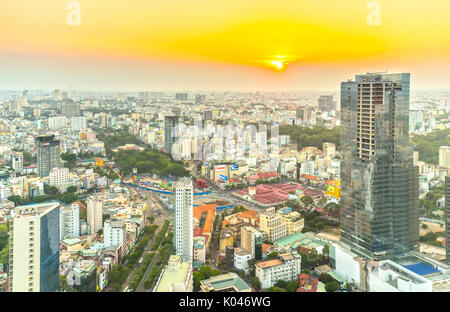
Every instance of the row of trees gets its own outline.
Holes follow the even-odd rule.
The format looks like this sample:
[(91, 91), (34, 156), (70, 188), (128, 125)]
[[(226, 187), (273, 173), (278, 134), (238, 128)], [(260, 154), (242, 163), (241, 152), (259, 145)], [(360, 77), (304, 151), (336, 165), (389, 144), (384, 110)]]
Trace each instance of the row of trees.
[(78, 200), (78, 195), (76, 186), (71, 186), (67, 188), (66, 192), (60, 193), (59, 188), (44, 184), (44, 195), (37, 196), (26, 198), (16, 195), (9, 196), (7, 200), (14, 202), (15, 206), (19, 206), (26, 205), (33, 203), (40, 203), (52, 200), (58, 200), (66, 204), (69, 204), (73, 202)]
[(429, 164), (439, 164), (439, 149), (441, 146), (445, 146), (449, 144), (450, 128), (440, 130), (436, 130), (426, 135), (421, 135), (413, 134), (411, 138), (411, 142), (414, 146), (414, 150), (419, 152), (419, 160), (425, 162)]
[(172, 160), (169, 156), (151, 148), (148, 148), (143, 151), (132, 150), (120, 151), (114, 154), (114, 160), (120, 165), (123, 175), (130, 174), (135, 167), (140, 174), (146, 173), (155, 174), (159, 176), (168, 176), (179, 177), (188, 176), (189, 172), (185, 168), (182, 162)]
[(291, 125), (282, 125), (279, 130), (279, 134), (282, 135), (286, 134), (290, 136), (292, 142), (297, 143), (298, 149), (313, 146), (322, 149), (322, 143), (328, 142), (336, 144), (336, 147), (339, 148), (340, 142), (340, 128), (336, 127), (332, 129), (316, 126), (311, 128), (307, 127)]

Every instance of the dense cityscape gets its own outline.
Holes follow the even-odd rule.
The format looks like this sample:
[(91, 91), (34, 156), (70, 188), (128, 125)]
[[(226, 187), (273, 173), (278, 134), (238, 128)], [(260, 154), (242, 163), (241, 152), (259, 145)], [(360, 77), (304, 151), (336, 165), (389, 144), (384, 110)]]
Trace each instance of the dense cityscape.
[(67, 90), (0, 90), (0, 290), (6, 292), (414, 292), (446, 292), (450, 291), (450, 195), (450, 91), (421, 91), (410, 88), (410, 73), (358, 73), (346, 81), (337, 81), (334, 92), (246, 92), (176, 91), (106, 92)]

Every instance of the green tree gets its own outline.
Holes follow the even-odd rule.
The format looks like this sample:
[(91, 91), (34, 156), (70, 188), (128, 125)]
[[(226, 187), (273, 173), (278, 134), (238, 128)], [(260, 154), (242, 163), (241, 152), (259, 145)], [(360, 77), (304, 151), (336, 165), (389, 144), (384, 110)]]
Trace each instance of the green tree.
[(305, 206), (309, 207), (310, 206), (314, 203), (314, 199), (313, 201), (312, 197), (308, 196), (304, 196), (300, 199), (305, 205)]
[(287, 292), (296, 292), (299, 287), (299, 282), (297, 280), (293, 280), (289, 282), (286, 287)]
[(205, 279), (206, 279), (203, 274), (199, 271), (195, 271), (193, 274), (193, 283), (194, 289), (195, 291), (199, 291), (201, 286), (200, 282)]
[(68, 193), (76, 193), (78, 191), (76, 186), (69, 186), (66, 191)]
[(279, 280), (273, 285), (277, 287), (286, 289), (286, 288), (288, 284), (288, 282), (284, 280)]
[(330, 275), (326, 273), (322, 273), (319, 277), (319, 281), (320, 281), (325, 284), (329, 282), (335, 281), (334, 280)]
[(258, 277), (254, 277), (251, 279), (251, 283), (254, 289), (258, 291), (261, 290), (261, 286), (262, 286), (260, 281)]
[(339, 286), (338, 282), (332, 281), (325, 284), (325, 290), (328, 292), (336, 292), (338, 290)]
[(275, 252), (272, 252), (267, 255), (267, 259), (277, 259), (278, 257), (278, 253), (274, 251)]

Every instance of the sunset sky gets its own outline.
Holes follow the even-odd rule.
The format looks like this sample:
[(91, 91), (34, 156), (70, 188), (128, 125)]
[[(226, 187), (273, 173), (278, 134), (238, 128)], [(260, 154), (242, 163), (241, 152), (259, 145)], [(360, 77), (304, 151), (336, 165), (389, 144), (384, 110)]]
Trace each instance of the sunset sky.
[(0, 5), (0, 89), (24, 88), (31, 89), (40, 88), (122, 90), (263, 90), (338, 90), (340, 81), (368, 71), (411, 72), (412, 88), (450, 88), (450, 0), (379, 0), (381, 7), (381, 26), (370, 26), (366, 21), (368, 11), (366, 0), (163, 0), (79, 0), (81, 7), (81, 25), (69, 26), (66, 21), (68, 12), (66, 0), (1, 0)]

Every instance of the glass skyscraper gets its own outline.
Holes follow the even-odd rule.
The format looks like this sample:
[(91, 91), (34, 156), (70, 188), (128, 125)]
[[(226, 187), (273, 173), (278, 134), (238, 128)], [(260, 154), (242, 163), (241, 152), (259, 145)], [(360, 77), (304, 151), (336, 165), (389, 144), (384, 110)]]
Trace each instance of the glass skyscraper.
[(172, 150), (172, 146), (176, 139), (174, 132), (178, 126), (179, 120), (178, 116), (165, 116), (164, 127), (164, 129), (165, 151), (170, 154)]
[(46, 202), (48, 203), (34, 204), (15, 208), (14, 217), (10, 226), (10, 275), (11, 279), (10, 288), (13, 292), (54, 292), (59, 290), (59, 250), (60, 236), (59, 232), (60, 212), (60, 204), (57, 202)]
[(418, 202), (418, 169), (413, 166), (413, 150), (409, 143), (409, 117), (410, 73), (397, 74), (369, 73), (364, 75), (357, 75), (355, 81), (341, 82), (341, 101), (342, 119), (341, 142), (342, 153), (341, 174), (341, 243), (348, 246), (356, 253), (375, 258), (381, 258), (407, 252), (418, 247), (419, 237)]
[(37, 149), (37, 155), (38, 177), (45, 177), (49, 176), (50, 170), (54, 168), (61, 168), (61, 160), (60, 141), (55, 139), (55, 135), (45, 136), (37, 137), (35, 141)]

